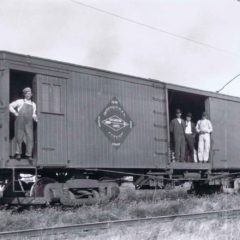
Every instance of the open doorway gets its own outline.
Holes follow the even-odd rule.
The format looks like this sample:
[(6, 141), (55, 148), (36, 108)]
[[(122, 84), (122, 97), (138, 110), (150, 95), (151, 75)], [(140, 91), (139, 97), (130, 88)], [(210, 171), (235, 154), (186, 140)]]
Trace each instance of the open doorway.
[[(185, 92), (174, 90), (168, 90), (169, 115), (169, 119), (170, 121), (176, 117), (176, 109), (180, 109), (182, 111), (182, 115), (181, 117), (185, 120), (188, 113), (192, 113), (192, 120), (195, 124), (196, 126), (197, 121), (201, 119), (202, 117), (202, 113), (206, 111), (208, 115), (208, 97), (201, 95)], [(170, 133), (170, 142), (171, 160), (175, 160), (174, 151), (174, 143), (173, 138)], [(194, 142), (194, 162), (198, 161), (197, 160), (198, 140), (198, 135), (196, 135)], [(188, 158), (186, 154), (185, 158), (185, 161), (189, 161), (186, 158)]]
[[(27, 72), (14, 70), (10, 70), (10, 96), (9, 94), (10, 103), (19, 99), (23, 99), (23, 89), (27, 87), (31, 88), (33, 92), (33, 101), (36, 102), (36, 97), (34, 93), (34, 83), (35, 75), (36, 74)], [(10, 129), (9, 133), (10, 147), (10, 157), (14, 159), (16, 151), (15, 128), (15, 123), (16, 117), (12, 114), (10, 114), (10, 125), (9, 123)], [(33, 132), (34, 130), (33, 137), (34, 135), (33, 152), (33, 158), (35, 158), (37, 149), (36, 148), (36, 126), (34, 123)], [(23, 141), (22, 150), (22, 156), (24, 156), (26, 152), (26, 146), (24, 142)]]

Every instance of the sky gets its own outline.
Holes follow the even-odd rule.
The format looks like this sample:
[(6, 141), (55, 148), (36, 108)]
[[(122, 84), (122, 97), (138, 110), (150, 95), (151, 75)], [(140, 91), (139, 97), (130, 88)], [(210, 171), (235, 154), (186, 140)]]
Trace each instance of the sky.
[[(240, 1), (232, 0), (90, 0), (1, 0), (0, 9), (0, 50), (4, 50), (14, 52), (77, 64), (157, 80), (215, 92), (221, 88), (224, 84), (240, 73)], [(240, 97), (240, 76), (224, 89), (222, 93)], [(96, 8), (130, 19), (143, 24), (141, 25), (130, 22), (102, 11), (97, 11)], [(94, 8), (85, 7), (82, 3)]]

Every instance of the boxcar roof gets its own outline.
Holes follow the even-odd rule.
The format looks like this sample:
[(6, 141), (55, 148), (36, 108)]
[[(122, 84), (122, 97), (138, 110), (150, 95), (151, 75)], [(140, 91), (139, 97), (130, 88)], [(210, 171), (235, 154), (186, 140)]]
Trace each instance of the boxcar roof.
[(109, 71), (101, 69), (97, 69), (92, 67), (79, 65), (71, 63), (48, 59), (27, 55), (16, 53), (0, 50), (0, 60), (4, 60), (14, 62), (20, 62), (29, 64), (30, 63), (35, 65), (39, 65), (52, 68), (53, 69), (58, 69), (65, 72), (72, 71), (77, 71), (78, 69), (85, 70), (89, 73), (94, 72), (100, 74), (107, 74), (111, 76), (116, 79), (118, 77), (129, 78), (133, 79), (138, 83), (137, 81), (144, 82), (148, 85), (161, 84), (165, 85), (168, 89), (200, 95), (208, 97), (213, 97), (227, 100), (240, 102), (240, 98), (234, 96), (207, 91), (188, 87), (169, 83), (154, 79), (148, 78), (139, 77), (125, 74)]

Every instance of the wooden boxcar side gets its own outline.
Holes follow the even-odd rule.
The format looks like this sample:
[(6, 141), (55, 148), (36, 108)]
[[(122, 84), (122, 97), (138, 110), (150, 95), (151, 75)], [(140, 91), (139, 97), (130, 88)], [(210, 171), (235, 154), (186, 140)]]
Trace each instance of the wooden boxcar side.
[[(165, 84), (144, 79), (68, 64), (21, 55), (3, 52), (3, 58), (6, 63), (6, 69), (8, 73), (14, 70), (35, 74), (33, 81), (35, 99), (37, 103), (39, 120), (37, 130), (36, 146), (37, 150), (37, 166), (46, 167), (99, 168), (133, 168), (137, 169), (152, 168), (165, 168), (168, 161), (168, 140), (166, 95)], [(123, 110), (130, 118), (133, 126), (119, 147), (114, 147), (111, 141), (99, 127), (96, 121), (97, 117), (103, 112), (113, 99), (117, 99)], [(6, 122), (6, 135), (9, 136), (9, 111), (5, 110)], [(9, 100), (9, 88), (4, 97), (7, 105)], [(4, 76), (5, 84), (9, 86), (10, 76)], [(3, 148), (8, 156), (9, 146), (5, 144)], [(131, 124), (125, 120), (126, 125)]]
[[(170, 168), (168, 154), (168, 122), (167, 89), (172, 89), (188, 93), (192, 93), (204, 96), (209, 100), (208, 112), (213, 125), (214, 131), (212, 135), (213, 145), (211, 168), (216, 169), (240, 169), (239, 157), (240, 153), (238, 145), (240, 138), (237, 125), (240, 119), (239, 110), (240, 102), (239, 98), (168, 84), (147, 79), (139, 78), (65, 63), (10, 53), (0, 52), (0, 138), (1, 164), (9, 159), (9, 114), (8, 110), (10, 70), (17, 70), (35, 74), (34, 82), (36, 99), (38, 106), (39, 121), (37, 129), (37, 166), (49, 167), (93, 168), (152, 169), (163, 169)], [(111, 141), (97, 124), (96, 120), (99, 116), (109, 105), (113, 99), (117, 99), (123, 110), (129, 117), (134, 124), (118, 148), (113, 147)], [(58, 107), (51, 109), (50, 101), (45, 100), (51, 95), (52, 102), (59, 103)], [(125, 120), (113, 115), (117, 121)], [(184, 164), (184, 168), (188, 168), (189, 164)], [(46, 92), (54, 92), (47, 96)], [(199, 168), (195, 164), (192, 168)]]
[[(67, 84), (68, 94), (67, 106), (68, 112), (68, 156), (71, 167), (98, 168), (165, 168), (168, 160), (167, 141), (168, 143), (167, 125), (166, 92), (163, 84), (159, 83), (157, 88), (149, 82), (138, 82), (137, 79), (127, 77), (119, 80), (118, 75), (112, 76), (102, 75), (100, 71), (98, 76), (92, 73), (82, 73), (80, 67), (79, 70), (71, 73), (71, 76)], [(107, 138), (97, 123), (96, 120), (101, 113), (110, 104), (113, 99), (117, 99), (126, 113), (133, 122), (133, 126), (123, 142), (117, 148), (112, 145), (112, 140)], [(120, 136), (121, 132), (115, 134)]]

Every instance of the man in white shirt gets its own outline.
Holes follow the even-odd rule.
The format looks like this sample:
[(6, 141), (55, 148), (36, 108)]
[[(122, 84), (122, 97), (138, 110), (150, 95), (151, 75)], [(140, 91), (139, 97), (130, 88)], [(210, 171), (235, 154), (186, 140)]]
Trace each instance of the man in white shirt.
[(194, 147), (195, 143), (196, 129), (195, 124), (191, 121), (192, 119), (192, 113), (188, 113), (186, 117), (186, 126), (185, 130), (186, 144), (186, 161), (189, 162), (194, 162)]
[(211, 122), (207, 118), (207, 114), (204, 112), (202, 115), (202, 119), (198, 121), (196, 126), (196, 130), (199, 134), (198, 153), (198, 158), (200, 162), (207, 162), (209, 158), (210, 146), (210, 133), (212, 133), (213, 129)]
[(22, 149), (22, 145), (25, 135), (26, 152), (25, 154), (28, 159), (28, 160), (32, 162), (33, 140), (33, 121), (37, 122), (36, 108), (36, 104), (31, 100), (32, 96), (31, 88), (28, 87), (23, 89), (23, 93), (24, 97), (23, 99), (19, 99), (11, 103), (10, 102), (9, 108), (10, 112), (15, 115), (16, 118), (15, 123), (15, 128), (16, 150), (16, 159), (19, 160), (21, 159)]

